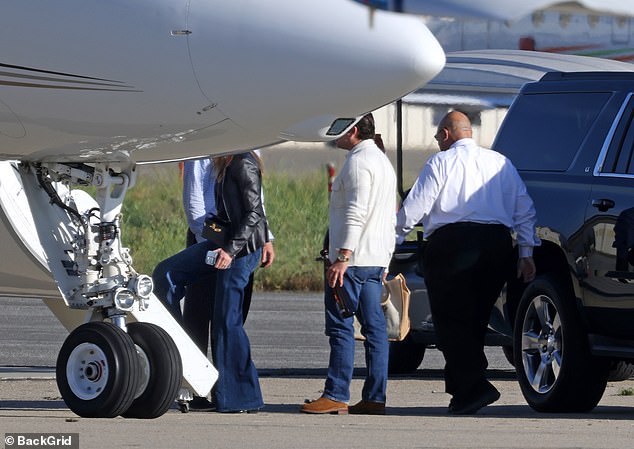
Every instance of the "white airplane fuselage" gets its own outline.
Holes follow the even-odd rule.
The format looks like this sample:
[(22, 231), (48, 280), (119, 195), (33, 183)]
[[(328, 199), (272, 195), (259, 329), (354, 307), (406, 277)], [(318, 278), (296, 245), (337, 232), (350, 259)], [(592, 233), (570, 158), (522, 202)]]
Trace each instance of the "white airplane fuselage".
[(141, 0), (136, 2), (81, 0), (23, 0), (3, 5), (0, 26), (0, 158), (36, 161), (105, 161), (129, 159), (139, 163), (174, 160), (252, 148), (286, 140), (330, 140), (337, 136), (325, 134), (337, 117), (355, 117), (390, 102), (425, 83), (441, 69), (445, 58), (440, 46), (419, 18), (378, 11), (374, 12), (350, 0), (298, 1), (267, 1)]
[[(218, 376), (214, 367), (152, 293), (152, 278), (135, 270), (128, 249), (121, 245), (120, 209), (127, 189), (135, 184), (136, 164), (178, 160), (247, 150), (285, 140), (330, 141), (347, 131), (359, 116), (391, 102), (423, 85), (441, 70), (446, 60), (442, 48), (420, 19), (371, 9), (350, 0), (280, 1), (140, 0), (136, 1), (58, 0), (22, 0), (4, 4), (0, 18), (0, 207), (0, 295), (42, 298), (70, 333), (59, 353), (56, 375), (62, 396), (69, 408), (82, 417), (109, 417), (127, 413), (132, 417), (153, 418), (165, 412), (181, 384), (188, 389), (178, 394), (184, 405), (191, 394), (206, 396)], [(95, 199), (75, 188), (78, 184), (96, 188)], [(165, 352), (154, 352), (155, 341), (163, 341)]]

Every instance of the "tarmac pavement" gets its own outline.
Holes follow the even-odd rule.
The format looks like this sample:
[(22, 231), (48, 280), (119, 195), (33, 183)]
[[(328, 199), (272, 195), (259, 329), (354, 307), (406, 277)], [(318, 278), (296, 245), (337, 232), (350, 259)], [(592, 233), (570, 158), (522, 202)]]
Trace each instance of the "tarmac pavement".
[[(269, 448), (273, 449), (320, 448), (501, 448), (634, 448), (634, 397), (624, 393), (634, 392), (634, 380), (610, 384), (598, 407), (588, 414), (540, 414), (529, 408), (522, 396), (513, 371), (498, 348), (487, 348), (490, 365), (489, 377), (502, 394), (500, 400), (473, 416), (451, 416), (445, 411), (450, 397), (445, 394), (442, 376), (442, 357), (437, 350), (428, 350), (422, 366), (414, 375), (391, 378), (388, 384), (387, 416), (332, 415), (318, 416), (298, 413), (303, 400), (320, 397), (328, 354), (327, 340), (323, 333), (323, 308), (320, 294), (257, 293), (247, 327), (251, 341), (254, 360), (259, 369), (265, 406), (259, 414), (180, 413), (175, 407), (155, 420), (81, 418), (69, 411), (61, 398), (54, 379), (56, 349), (64, 339), (65, 333), (38, 301), (0, 299), (4, 312), (0, 318), (0, 434), (65, 432), (78, 434), (80, 449), (121, 448)], [(361, 367), (356, 371), (351, 390), (353, 403), (360, 399), (363, 371)], [(45, 363), (25, 363), (26, 367), (17, 365), (21, 341), (25, 362), (44, 359)], [(357, 350), (357, 365), (363, 367), (362, 349), (360, 344)], [(23, 306), (34, 319), (24, 319)]]
[[(532, 411), (525, 403), (513, 378), (494, 379), (493, 383), (502, 393), (501, 399), (474, 416), (457, 417), (446, 415), (447, 396), (443, 391), (443, 381), (438, 378), (422, 376), (391, 379), (388, 389), (387, 416), (333, 415), (316, 416), (298, 413), (303, 399), (318, 397), (323, 385), (323, 376), (265, 374), (260, 378), (266, 406), (259, 414), (222, 414), (210, 412), (192, 412), (184, 414), (175, 409), (154, 420), (80, 418), (68, 410), (60, 397), (54, 380), (47, 378), (1, 378), (0, 383), (0, 433), (64, 432), (79, 434), (79, 448), (234, 448), (238, 449), (255, 448), (287, 449), (306, 448), (506, 448), (630, 448), (634, 446), (634, 397), (619, 395), (620, 389), (634, 387), (633, 381), (610, 385), (599, 407), (589, 414), (540, 414)], [(361, 378), (355, 378), (352, 387), (353, 400), (360, 398)]]

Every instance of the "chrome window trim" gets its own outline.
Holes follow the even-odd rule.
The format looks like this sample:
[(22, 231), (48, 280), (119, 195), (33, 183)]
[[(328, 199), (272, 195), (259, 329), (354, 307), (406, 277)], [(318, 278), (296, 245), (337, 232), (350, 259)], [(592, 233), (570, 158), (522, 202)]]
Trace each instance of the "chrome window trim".
[(634, 174), (614, 173), (603, 173), (598, 175), (600, 177), (620, 178), (621, 178), (628, 179), (626, 178), (634, 179)]
[(616, 177), (634, 177), (634, 175), (629, 175), (613, 173), (602, 173), (601, 170), (605, 161), (609, 147), (615, 133), (617, 127), (621, 120), (625, 110), (631, 99), (634, 94), (631, 91), (626, 97), (618, 112), (606, 137), (595, 166), (593, 173), (594, 176)]

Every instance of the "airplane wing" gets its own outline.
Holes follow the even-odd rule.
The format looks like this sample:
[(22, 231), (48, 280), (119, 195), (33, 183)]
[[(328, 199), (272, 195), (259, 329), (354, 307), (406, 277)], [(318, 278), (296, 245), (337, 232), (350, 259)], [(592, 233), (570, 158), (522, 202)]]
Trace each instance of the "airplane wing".
[(444, 69), (426, 85), (403, 98), (403, 102), (413, 104), (460, 106), (465, 108), (482, 110), (509, 106), (521, 88), (525, 83), (538, 80), (546, 73), (554, 71), (567, 72), (592, 71), (634, 71), (634, 64), (598, 58), (530, 51), (514, 50), (479, 50), (447, 53), (447, 62)]

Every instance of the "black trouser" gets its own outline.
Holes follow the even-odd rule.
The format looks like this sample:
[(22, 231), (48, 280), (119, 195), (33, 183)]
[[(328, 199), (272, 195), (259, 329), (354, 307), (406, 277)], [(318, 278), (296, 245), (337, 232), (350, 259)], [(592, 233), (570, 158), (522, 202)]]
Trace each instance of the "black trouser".
[(444, 226), (432, 233), (423, 255), (425, 277), (435, 328), (445, 360), (445, 378), (446, 392), (458, 398), (462, 398), (487, 386), (485, 371), (488, 365), (484, 350), (484, 340), (492, 308), (510, 272), (515, 269), (512, 259), (512, 241), (508, 229), (501, 225), (487, 225), (472, 223), (457, 223)]
[[(187, 286), (183, 311), (183, 327), (202, 352), (208, 356), (208, 346), (211, 333), (210, 328), (213, 318), (215, 283), (215, 273), (200, 279), (195, 283)], [(243, 307), (243, 323), (245, 322), (249, 311), (252, 296), (253, 284), (253, 274), (250, 275), (249, 282), (245, 289)], [(195, 235), (188, 228), (186, 244), (190, 246), (196, 243)]]

